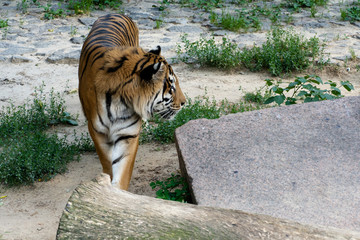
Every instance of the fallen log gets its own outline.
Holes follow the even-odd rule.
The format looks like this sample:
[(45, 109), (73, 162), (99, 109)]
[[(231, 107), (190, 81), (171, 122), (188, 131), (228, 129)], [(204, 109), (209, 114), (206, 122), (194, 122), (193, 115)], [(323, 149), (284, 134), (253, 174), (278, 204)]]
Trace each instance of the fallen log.
[(66, 206), (60, 221), (57, 233), (57, 239), (161, 239), (269, 239), (360, 239), (360, 233), (343, 230), (304, 225), (294, 222), (278, 219), (270, 216), (246, 213), (242, 211), (199, 206), (157, 199), (145, 196), (141, 196), (113, 188), (110, 184), (108, 175), (103, 174), (91, 182), (84, 183), (75, 189)]

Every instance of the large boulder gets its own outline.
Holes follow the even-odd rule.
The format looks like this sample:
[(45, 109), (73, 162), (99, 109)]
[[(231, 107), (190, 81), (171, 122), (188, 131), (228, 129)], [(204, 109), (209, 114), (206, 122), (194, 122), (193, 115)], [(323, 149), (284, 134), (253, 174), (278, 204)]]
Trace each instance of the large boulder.
[(176, 130), (176, 139), (181, 169), (190, 184), (193, 200), (197, 205), (236, 209), (255, 214), (263, 214), (308, 224), (313, 224), (360, 231), (360, 97), (348, 97), (342, 99), (280, 107), (230, 115), (214, 120), (203, 119), (190, 122)]
[(221, 209), (209, 207), (204, 207), (157, 199), (145, 196), (140, 196), (111, 187), (109, 175), (103, 174), (93, 181), (82, 184), (74, 191), (66, 206), (60, 221), (56, 239), (186, 239), (249, 239), (253, 240), (260, 239), (309, 239), (313, 240), (320, 239), (351, 239), (360, 238), (360, 234), (352, 232), (308, 226), (263, 215), (251, 214), (236, 210)]

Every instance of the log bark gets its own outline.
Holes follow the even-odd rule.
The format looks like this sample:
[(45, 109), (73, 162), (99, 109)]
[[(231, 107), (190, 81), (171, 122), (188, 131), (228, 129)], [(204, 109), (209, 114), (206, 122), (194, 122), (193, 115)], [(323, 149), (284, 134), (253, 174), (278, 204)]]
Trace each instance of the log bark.
[(113, 188), (110, 184), (108, 175), (103, 174), (91, 182), (84, 183), (75, 189), (66, 206), (60, 221), (56, 239), (178, 239), (282, 239), (360, 239), (360, 233), (343, 230), (309, 226), (264, 215), (251, 214), (236, 210), (223, 209), (185, 204), (157, 199), (145, 196), (141, 196)]

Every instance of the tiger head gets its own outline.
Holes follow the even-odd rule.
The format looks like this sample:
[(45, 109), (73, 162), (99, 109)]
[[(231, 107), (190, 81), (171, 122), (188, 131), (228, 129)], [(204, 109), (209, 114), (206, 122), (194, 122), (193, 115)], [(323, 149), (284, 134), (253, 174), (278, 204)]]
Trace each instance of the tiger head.
[[(172, 119), (179, 111), (186, 101), (185, 97), (179, 85), (179, 81), (172, 68), (160, 54), (161, 50), (160, 46), (153, 50), (146, 51), (138, 47), (129, 48), (124, 51), (115, 50), (111, 54), (107, 54), (105, 63), (103, 70), (107, 72), (115, 72), (121, 75), (116, 77), (116, 79), (122, 78), (121, 85), (115, 83), (113, 88), (122, 90), (120, 94), (127, 106), (132, 106), (135, 112), (144, 119), (148, 119), (157, 114), (164, 119)], [(107, 84), (114, 81), (106, 80)]]
[[(152, 117), (155, 113), (164, 119), (172, 119), (185, 103), (186, 99), (179, 85), (179, 81), (172, 68), (166, 61), (164, 58), (160, 57), (157, 61), (141, 71), (140, 77), (144, 82), (163, 83), (158, 85), (159, 87), (153, 96), (148, 100), (151, 100), (147, 102), (147, 112), (151, 114)], [(156, 50), (150, 50), (149, 55), (160, 56), (161, 49), (159, 45)]]

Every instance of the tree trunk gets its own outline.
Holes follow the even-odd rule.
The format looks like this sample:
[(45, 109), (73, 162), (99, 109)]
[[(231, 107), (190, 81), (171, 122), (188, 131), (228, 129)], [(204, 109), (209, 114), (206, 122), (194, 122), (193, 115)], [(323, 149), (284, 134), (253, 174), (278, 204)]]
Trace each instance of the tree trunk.
[(343, 230), (330, 229), (304, 225), (263, 215), (251, 214), (236, 210), (222, 209), (185, 204), (157, 199), (145, 196), (141, 196), (113, 188), (110, 184), (108, 175), (103, 174), (96, 179), (90, 182), (82, 184), (74, 191), (67, 204), (61, 218), (56, 239), (178, 239), (284, 239), (360, 239), (360, 234)]

